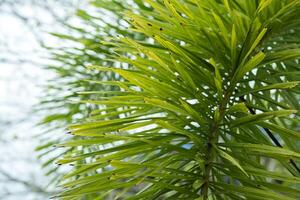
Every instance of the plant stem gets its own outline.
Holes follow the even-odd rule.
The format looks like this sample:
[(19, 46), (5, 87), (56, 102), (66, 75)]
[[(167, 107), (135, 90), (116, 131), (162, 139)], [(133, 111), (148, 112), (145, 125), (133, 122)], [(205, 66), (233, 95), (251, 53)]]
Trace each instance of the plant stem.
[(219, 112), (219, 117), (213, 121), (210, 128), (208, 141), (207, 144), (207, 153), (205, 159), (205, 167), (203, 177), (204, 184), (201, 187), (201, 195), (203, 196), (203, 200), (207, 200), (208, 198), (208, 193), (210, 181), (210, 176), (212, 169), (213, 165), (213, 161), (215, 158), (215, 150), (213, 146), (215, 145), (218, 140), (219, 132), (219, 126), (221, 123), (224, 117), (227, 104), (229, 100), (229, 98), (232, 92), (228, 91), (228, 93), (227, 91), (223, 100), (220, 104), (219, 109), (219, 110), (215, 112)]

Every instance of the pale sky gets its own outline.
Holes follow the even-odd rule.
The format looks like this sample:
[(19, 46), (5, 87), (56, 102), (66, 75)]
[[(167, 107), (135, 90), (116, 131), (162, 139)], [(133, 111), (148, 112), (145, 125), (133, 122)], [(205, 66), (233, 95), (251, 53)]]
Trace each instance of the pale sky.
[[(47, 197), (31, 192), (17, 181), (24, 181), (32, 183), (42, 187), (46, 185), (49, 178), (44, 176), (45, 171), (41, 169), (40, 164), (36, 157), (37, 153), (34, 150), (39, 141), (34, 136), (42, 131), (34, 126), (41, 118), (37, 114), (32, 112), (32, 106), (36, 104), (43, 92), (42, 87), (46, 83), (48, 79), (54, 77), (52, 73), (43, 69), (43, 65), (49, 61), (44, 58), (46, 54), (44, 50), (39, 47), (37, 40), (31, 28), (27, 26), (16, 17), (2, 12), (0, 15), (0, 155), (0, 200), (38, 200), (47, 199)], [(53, 23), (51, 26), (51, 31), (56, 31), (61, 26), (56, 24), (48, 13), (31, 6), (28, 4), (19, 8), (25, 16), (39, 17), (44, 24)], [(52, 45), (61, 45), (52, 37), (47, 35), (45, 29), (44, 32), (38, 32), (46, 43)], [(1, 172), (19, 180), (7, 182), (5, 177)], [(56, 11), (62, 15), (70, 12), (57, 6)], [(75, 7), (70, 9), (74, 11)]]

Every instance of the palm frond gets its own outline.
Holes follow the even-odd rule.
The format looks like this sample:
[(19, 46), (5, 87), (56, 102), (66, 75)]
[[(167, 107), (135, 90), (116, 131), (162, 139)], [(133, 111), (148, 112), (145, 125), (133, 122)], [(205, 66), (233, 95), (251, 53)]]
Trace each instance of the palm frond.
[[(114, 74), (104, 81), (101, 77), (93, 78), (88, 84), (96, 87), (80, 94), (87, 97), (80, 101), (95, 108), (85, 122), (74, 124), (68, 127), (75, 138), (60, 145), (77, 151), (68, 152), (58, 163), (74, 165), (74, 170), (65, 175), (62, 185), (66, 189), (56, 196), (65, 199), (105, 199), (110, 197), (128, 199), (295, 199), (300, 196), (299, 183), (299, 99), (299, 62), (300, 0), (227, 1), (205, 0), (134, 1), (132, 5), (122, 4), (118, 1), (97, 1), (93, 4), (105, 8), (116, 6), (125, 13), (124, 17), (131, 26), (133, 34), (121, 33), (119, 37), (111, 37), (104, 43), (110, 45), (108, 56), (112, 63), (89, 63), (89, 69), (100, 74), (105, 73)], [(117, 87), (113, 89), (105, 88), (105, 93), (99, 85), (113, 85)], [(117, 80), (111, 77), (122, 77)]]

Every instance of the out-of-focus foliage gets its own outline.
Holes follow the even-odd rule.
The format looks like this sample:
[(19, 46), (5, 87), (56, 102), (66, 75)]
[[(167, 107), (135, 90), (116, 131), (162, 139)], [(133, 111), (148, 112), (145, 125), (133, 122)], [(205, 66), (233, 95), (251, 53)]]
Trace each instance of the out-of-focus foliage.
[[(130, 2), (98, 0), (92, 3), (99, 10), (95, 13), (81, 10), (77, 13), (83, 23), (81, 27), (66, 25), (77, 34), (53, 34), (61, 38), (74, 42), (73, 46), (53, 50), (53, 59), (58, 62), (50, 68), (56, 71), (59, 76), (49, 87), (53, 91), (42, 105), (53, 113), (44, 119), (43, 123), (55, 129), (69, 123), (80, 122), (69, 126), (70, 139), (65, 136), (55, 139), (44, 138), (51, 146), (59, 141), (64, 157), (59, 160), (58, 164), (71, 164), (74, 169), (62, 176), (61, 185), (65, 188), (56, 198), (69, 199), (221, 199), (295, 199), (300, 196), (299, 183), (299, 110), (300, 4), (299, 0), (271, 0), (250, 1), (238, 0), (232, 1), (206, 0), (134, 1)], [(84, 67), (90, 66), (90, 71)]]
[[(142, 39), (146, 37), (138, 33), (134, 33), (128, 29), (129, 25), (122, 17), (122, 10), (133, 10), (132, 5), (128, 4), (125, 2), (107, 2), (98, 8), (100, 2), (94, 2), (92, 7), (89, 7), (84, 10), (78, 9), (76, 19), (63, 23), (64, 27), (64, 33), (56, 32), (49, 33), (56, 38), (62, 41), (63, 46), (57, 47), (44, 46), (50, 53), (51, 64), (47, 66), (48, 70), (55, 73), (56, 77), (47, 84), (45, 88), (45, 95), (40, 103), (35, 108), (46, 114), (40, 124), (46, 131), (40, 134), (41, 145), (35, 149), (40, 152), (39, 158), (44, 161), (43, 167), (47, 170), (46, 175), (54, 174), (54, 178), (53, 183), (60, 179), (60, 166), (53, 164), (58, 158), (65, 154), (73, 151), (78, 152), (78, 148), (72, 148), (67, 150), (55, 149), (52, 147), (68, 138), (61, 132), (70, 133), (65, 129), (67, 125), (79, 121), (88, 115), (91, 111), (100, 106), (89, 105), (82, 103), (78, 103), (79, 100), (92, 99), (97, 95), (92, 94), (78, 95), (82, 91), (92, 91), (97, 90), (106, 91), (117, 90), (117, 85), (112, 84), (100, 85), (88, 83), (92, 80), (119, 80), (120, 76), (110, 72), (94, 73), (91, 71), (87, 72), (86, 65), (105, 65), (110, 66), (117, 62), (110, 60), (112, 57), (111, 44), (107, 43), (110, 37), (117, 37), (120, 35), (127, 35), (133, 38), (136, 37)], [(104, 94), (104, 96), (109, 96), (109, 94)]]

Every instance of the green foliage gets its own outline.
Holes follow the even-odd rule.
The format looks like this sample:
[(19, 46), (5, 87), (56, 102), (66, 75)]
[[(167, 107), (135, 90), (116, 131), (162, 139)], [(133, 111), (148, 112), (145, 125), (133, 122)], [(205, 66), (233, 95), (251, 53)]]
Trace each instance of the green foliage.
[[(73, 137), (58, 145), (65, 147), (64, 157), (59, 160), (59, 164), (70, 164), (75, 168), (63, 177), (60, 185), (65, 188), (56, 198), (69, 199), (208, 199), (295, 199), (300, 196), (299, 141), (299, 107), (300, 9), (300, 0), (267, 0), (255, 1), (233, 0), (181, 0), (157, 1), (147, 0), (128, 3), (121, 1), (96, 0), (92, 3), (101, 10), (111, 10), (110, 15), (116, 17), (120, 23), (130, 26), (129, 30), (123, 29), (121, 24), (113, 25), (106, 21), (103, 27), (95, 22), (102, 19), (93, 17), (83, 11), (78, 12), (80, 17), (100, 31), (88, 33), (83, 27), (84, 34), (92, 34), (93, 40), (75, 38), (75, 41), (83, 41), (85, 45), (79, 52), (91, 50), (96, 54), (92, 56), (78, 55), (66, 58), (68, 50), (63, 48), (63, 54), (55, 59), (64, 62), (80, 59), (76, 66), (86, 65), (88, 69), (78, 72), (77, 67), (67, 70), (56, 68), (63, 71), (71, 78), (82, 74), (87, 81), (75, 79), (75, 84), (69, 84), (71, 89), (84, 92), (73, 94), (80, 103), (71, 105), (83, 109), (70, 109), (68, 113), (91, 113), (79, 122), (68, 127)], [(68, 35), (56, 35), (69, 40), (73, 38)], [(111, 34), (111, 28), (120, 35)]]
[(93, 93), (80, 96), (78, 94), (84, 91), (95, 90), (113, 90), (118, 88), (113, 85), (93, 85), (86, 81), (110, 78), (118, 80), (115, 75), (107, 73), (86, 73), (85, 64), (111, 64), (112, 62), (105, 59), (110, 53), (109, 48), (112, 46), (109, 44), (105, 45), (101, 43), (108, 39), (105, 37), (116, 37), (118, 32), (132, 36), (131, 32), (126, 30), (126, 25), (119, 20), (105, 19), (100, 18), (108, 13), (112, 16), (116, 16), (116, 19), (120, 18), (121, 14), (116, 7), (114, 7), (88, 14), (85, 10), (78, 10), (76, 18), (80, 23), (75, 26), (72, 22), (64, 22), (65, 29), (60, 33), (49, 33), (61, 41), (64, 46), (56, 47), (46, 46), (45, 48), (49, 50), (50, 55), (49, 59), (54, 62), (46, 66), (48, 70), (54, 72), (56, 76), (47, 85), (41, 101), (36, 107), (37, 111), (44, 113), (45, 117), (41, 121), (40, 125), (44, 128), (44, 132), (40, 134), (39, 138), (41, 141), (41, 145), (35, 149), (40, 152), (40, 158), (45, 161), (42, 167), (46, 169), (46, 175), (53, 175), (53, 183), (55, 184), (60, 181), (62, 171), (59, 169), (62, 167), (53, 162), (70, 151), (79, 151), (75, 148), (66, 150), (54, 149), (53, 146), (57, 146), (60, 142), (70, 139), (64, 133), (68, 132), (64, 130), (69, 124), (77, 122), (81, 120), (96, 107), (76, 102), (94, 97)]

